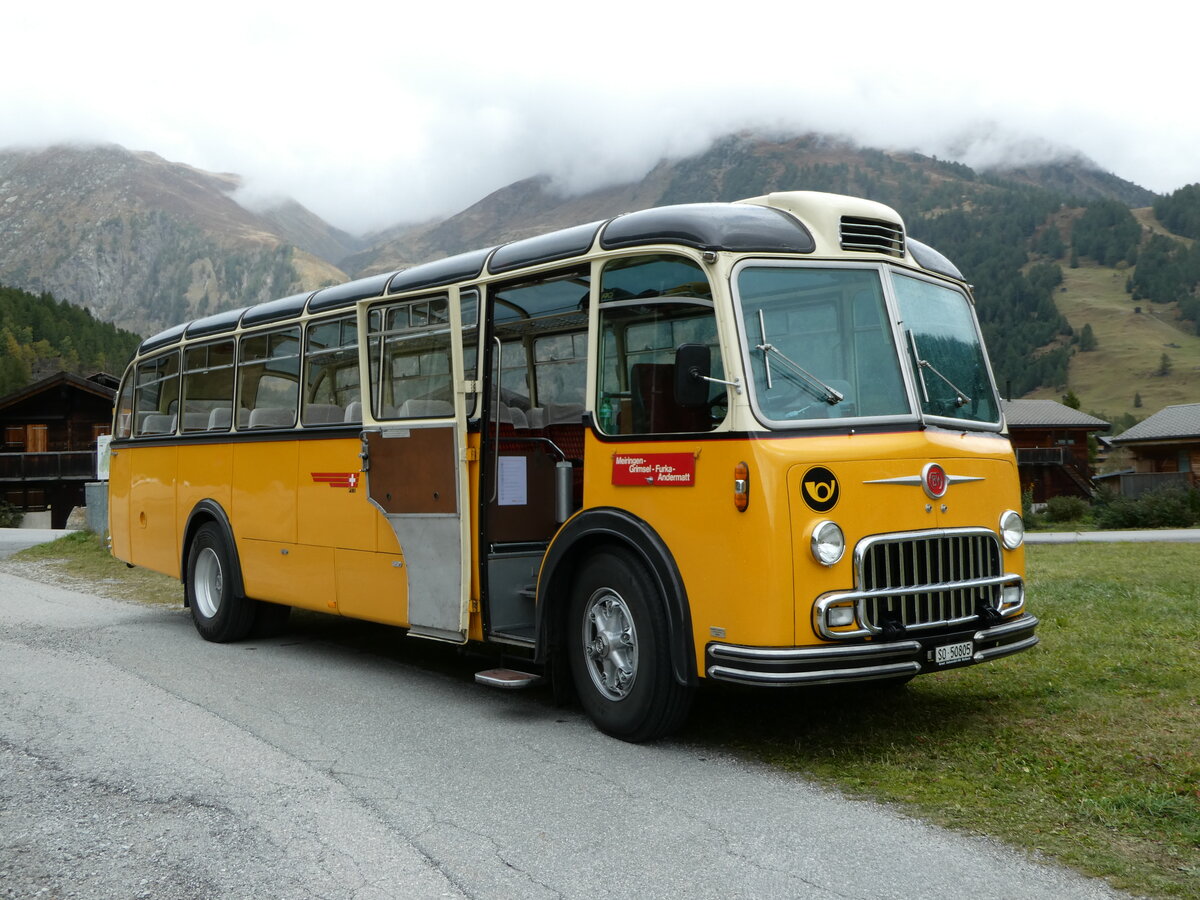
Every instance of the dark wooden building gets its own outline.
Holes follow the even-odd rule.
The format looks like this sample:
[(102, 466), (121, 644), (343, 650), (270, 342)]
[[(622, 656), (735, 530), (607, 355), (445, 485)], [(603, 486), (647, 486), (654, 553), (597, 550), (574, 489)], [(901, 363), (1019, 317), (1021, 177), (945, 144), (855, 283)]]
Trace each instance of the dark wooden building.
[(64, 372), (60, 372), (0, 399), (0, 430), (4, 442), (0, 454), (0, 497), (26, 512), (51, 511), (51, 527), (63, 528), (73, 507), (84, 505), (84, 484), (96, 480), (96, 443), (98, 436), (110, 433), (113, 402), (118, 382), (113, 376), (101, 373), (87, 378)]
[(1200, 407), (1200, 403), (1168, 406), (1112, 439), (1113, 445), (1129, 449), (1133, 458), (1133, 472), (1122, 473), (1120, 479), (1121, 493), (1132, 497), (1157, 488), (1176, 486), (1184, 488), (1200, 487)]
[(1033, 503), (1043, 503), (1055, 496), (1077, 496), (1089, 498), (1094, 494), (1093, 473), (1089, 457), (1089, 434), (1109, 430), (1109, 423), (1052, 400), (1019, 399), (1003, 401), (1003, 405), (1011, 440), (1017, 455), (1020, 482), (1023, 490), (1032, 489)]

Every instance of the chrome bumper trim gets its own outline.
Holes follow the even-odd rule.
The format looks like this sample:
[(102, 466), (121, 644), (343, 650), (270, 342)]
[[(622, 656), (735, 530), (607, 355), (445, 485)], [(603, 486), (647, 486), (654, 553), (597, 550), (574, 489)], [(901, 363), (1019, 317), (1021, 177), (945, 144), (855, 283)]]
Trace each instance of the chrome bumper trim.
[(1008, 622), (977, 632), (974, 637), (977, 642), (995, 640), (1033, 630), (1039, 624), (1039, 620), (1031, 614), (1025, 614), (1012, 621)]
[[(989, 628), (898, 641), (809, 647), (755, 647), (713, 643), (706, 647), (706, 675), (711, 679), (753, 685), (777, 686), (846, 683), (912, 676), (922, 672), (939, 671), (985, 662), (1029, 649), (1040, 641), (1033, 633), (1038, 624), (1037, 617), (1024, 613), (1014, 619)], [(975, 648), (973, 655), (963, 663), (940, 667), (933, 662), (936, 648), (953, 642), (971, 640)]]
[(884, 665), (859, 667), (854, 669), (819, 670), (802, 672), (759, 672), (720, 666), (710, 666), (707, 671), (708, 677), (718, 680), (757, 685), (781, 685), (830, 684), (873, 680), (917, 674), (922, 666), (916, 662), (901, 662)]
[(829, 661), (885, 657), (919, 652), (922, 645), (918, 641), (911, 640), (884, 644), (869, 644), (796, 648), (763, 648), (721, 644), (709, 644), (708, 653), (715, 658), (760, 660), (765, 662), (806, 661)]
[(975, 662), (982, 662), (1002, 657), (1028, 649), (1039, 643), (1039, 637), (1031, 636), (1023, 640), (1013, 643), (977, 651), (974, 655)]

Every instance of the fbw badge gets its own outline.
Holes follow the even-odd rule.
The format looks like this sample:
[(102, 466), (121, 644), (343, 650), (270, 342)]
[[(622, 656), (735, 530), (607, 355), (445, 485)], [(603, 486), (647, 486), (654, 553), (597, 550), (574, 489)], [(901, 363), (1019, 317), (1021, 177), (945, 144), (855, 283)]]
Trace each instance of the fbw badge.
[(835, 475), (828, 469), (822, 466), (814, 466), (806, 471), (801, 482), (801, 493), (806, 504), (816, 512), (828, 512), (837, 504), (840, 493), (839, 484)]

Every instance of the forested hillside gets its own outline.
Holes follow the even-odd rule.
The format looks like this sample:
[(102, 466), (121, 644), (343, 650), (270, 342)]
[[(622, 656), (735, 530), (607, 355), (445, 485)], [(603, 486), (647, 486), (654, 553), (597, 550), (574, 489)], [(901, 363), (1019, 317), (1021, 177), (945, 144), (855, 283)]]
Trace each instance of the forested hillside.
[(1159, 222), (1171, 232), (1192, 240), (1176, 240), (1161, 234), (1152, 234), (1138, 251), (1136, 268), (1128, 283), (1128, 289), (1134, 300), (1146, 299), (1159, 303), (1178, 302), (1180, 317), (1200, 332), (1200, 243), (1193, 242), (1200, 238), (1200, 183), (1184, 187), (1154, 203), (1154, 213)]
[(1159, 224), (1170, 231), (1171, 235), (1145, 230), (1129, 209), (1116, 201), (1099, 201), (1087, 205), (1071, 230), (1070, 265), (1077, 266), (1081, 257), (1087, 257), (1101, 265), (1129, 272), (1125, 286), (1133, 301), (1149, 301), (1155, 304), (1177, 304), (1180, 329), (1188, 333), (1195, 333), (1200, 322), (1200, 245), (1192, 240), (1200, 236), (1200, 185), (1190, 185), (1158, 200), (1153, 209)]
[(38, 296), (21, 290), (0, 285), (0, 396), (6, 395), (52, 373), (62, 370), (85, 376), (102, 371), (119, 376), (142, 337), (97, 320), (87, 310), (45, 294)]

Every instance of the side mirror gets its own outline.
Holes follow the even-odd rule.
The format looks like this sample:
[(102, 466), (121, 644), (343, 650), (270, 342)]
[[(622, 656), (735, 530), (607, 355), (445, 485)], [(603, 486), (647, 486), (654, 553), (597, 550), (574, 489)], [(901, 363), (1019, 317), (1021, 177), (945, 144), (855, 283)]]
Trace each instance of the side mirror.
[(674, 376), (674, 398), (677, 405), (684, 408), (698, 408), (707, 407), (709, 400), (709, 379), (711, 372), (711, 351), (707, 345), (692, 343), (679, 345), (675, 353)]

